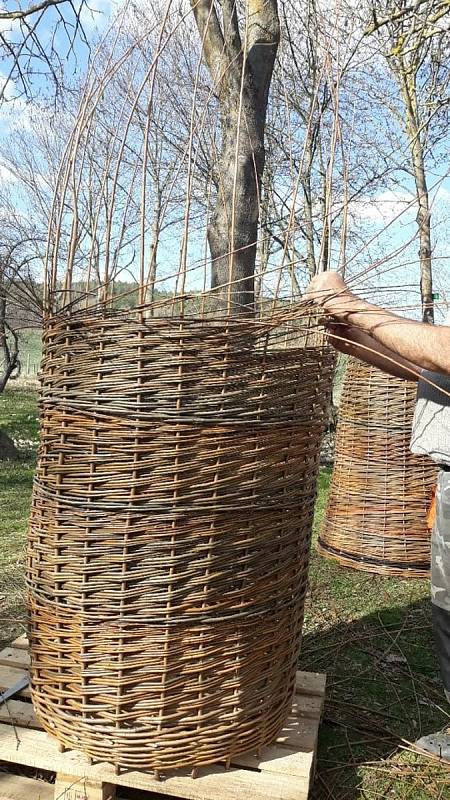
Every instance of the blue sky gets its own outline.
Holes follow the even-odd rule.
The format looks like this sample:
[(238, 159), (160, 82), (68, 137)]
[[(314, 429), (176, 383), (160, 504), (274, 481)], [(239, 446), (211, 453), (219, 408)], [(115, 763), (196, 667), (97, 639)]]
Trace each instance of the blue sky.
[[(396, 188), (382, 188), (373, 196), (362, 196), (351, 204), (349, 212), (357, 227), (363, 231), (363, 240), (349, 247), (349, 277), (362, 273), (369, 265), (385, 259), (385, 265), (353, 282), (356, 287), (372, 299), (381, 299), (393, 306), (416, 306), (407, 311), (414, 316), (419, 305), (418, 280), (417, 240), (412, 241), (401, 253), (389, 262), (389, 255), (397, 251), (416, 234), (414, 188), (410, 180), (399, 174)], [(450, 285), (450, 270), (447, 255), (449, 249), (450, 183), (445, 166), (436, 171), (429, 172), (428, 179), (433, 205), (433, 220), (434, 274), (436, 290), (440, 295), (439, 305), (446, 309), (447, 289)], [(15, 126), (25, 127), (29, 119), (41, 111), (21, 98), (3, 105), (0, 112), (3, 135), (14, 130)], [(82, 22), (87, 35), (94, 41), (98, 32), (104, 28), (116, 6), (108, 0), (94, 0), (89, 5), (93, 11), (83, 10)], [(174, 236), (168, 236), (161, 242), (161, 261), (173, 265), (178, 257), (180, 232), (178, 228)], [(74, 54), (69, 55), (66, 64), (67, 75), (80, 71), (87, 58), (86, 47), (78, 40)], [(203, 260), (204, 229), (191, 231), (190, 263)], [(51, 9), (41, 30), (43, 41), (49, 37), (56, 14)], [(12, 185), (13, 179), (5, 165), (0, 162), (0, 179)], [(385, 291), (386, 287), (403, 286), (412, 286), (411, 291)], [(58, 40), (63, 50), (67, 45), (63, 33), (58, 31)], [(2, 65), (2, 75), (7, 74), (8, 66), (7, 62)], [(9, 99), (14, 98), (14, 87), (10, 86)], [(199, 289), (201, 280), (197, 277), (193, 285)], [(7, 8), (15, 4), (8, 0)]]

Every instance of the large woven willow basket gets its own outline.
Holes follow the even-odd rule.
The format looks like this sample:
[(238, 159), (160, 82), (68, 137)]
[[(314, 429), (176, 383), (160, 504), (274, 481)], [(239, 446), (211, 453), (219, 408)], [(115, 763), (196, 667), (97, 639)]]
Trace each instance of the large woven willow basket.
[(428, 576), (430, 563), (430, 535), (427, 518), (436, 479), (436, 468), (430, 459), (410, 453), (411, 429), (416, 396), (417, 384), (392, 377), (355, 359), (349, 359), (342, 393), (336, 441), (336, 454), (328, 505), (319, 541), (319, 552), (347, 566), (371, 572), (408, 578)]
[(41, 397), (42, 438), (34, 488), (28, 554), (32, 698), (42, 725), (67, 747), (80, 749), (91, 757), (120, 766), (154, 770), (215, 762), (273, 741), (290, 711), (300, 641), (319, 448), (325, 421), (333, 358), (322, 346), (299, 346), (271, 349), (269, 334), (257, 322), (160, 318), (143, 319), (82, 313), (50, 318), (45, 326)]

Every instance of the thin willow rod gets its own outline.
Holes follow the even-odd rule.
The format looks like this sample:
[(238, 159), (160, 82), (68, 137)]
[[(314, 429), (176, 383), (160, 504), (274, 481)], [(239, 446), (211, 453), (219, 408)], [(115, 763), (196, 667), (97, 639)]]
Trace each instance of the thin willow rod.
[[(347, 262), (347, 266), (359, 256), (367, 246), (377, 239), (382, 234), (386, 232), (402, 215), (404, 213), (414, 207), (417, 201), (417, 197), (415, 195), (404, 208), (395, 216), (389, 222), (384, 228), (373, 235), (369, 240), (365, 242), (363, 246), (353, 254)], [(441, 177), (433, 183), (429, 191), (431, 191), (442, 184), (443, 180), (448, 176), (446, 175)], [(353, 281), (366, 275), (369, 270), (366, 270), (353, 277)], [(417, 237), (417, 231), (415, 235), (411, 240)]]
[[(102, 199), (105, 205), (106, 218), (108, 216), (108, 210), (106, 194), (106, 189), (108, 182), (110, 165), (112, 165), (114, 156), (114, 149), (110, 148), (104, 167), (103, 172), (98, 199), (97, 211), (94, 217), (94, 221), (92, 237), (93, 241), (95, 241), (100, 220), (103, 209), (102, 204)], [(100, 254), (98, 254), (97, 275), (97, 279), (100, 287), (105, 289), (105, 299), (107, 298), (108, 290), (108, 282), (106, 274), (102, 283), (100, 268)], [(119, 121), (124, 120), (128, 101), (128, 93), (125, 94), (119, 116)], [(131, 181), (128, 196), (129, 202), (131, 202), (131, 193), (134, 185), (134, 181), (138, 168), (138, 159), (136, 159), (135, 171)], [(88, 288), (90, 278), (94, 249), (91, 247), (90, 252), (88, 269), (87, 286)], [(109, 261), (108, 238), (108, 230), (106, 230), (105, 264)], [(125, 221), (128, 208), (128, 203), (127, 201), (123, 214), (123, 220)], [(120, 141), (115, 131), (112, 138)]]
[[(90, 102), (91, 119), (92, 119), (105, 87), (113, 78), (135, 48), (137, 43), (145, 41), (147, 32), (130, 45), (118, 60), (114, 62), (109, 70), (103, 76), (102, 80), (93, 85), (91, 90), (87, 89), (82, 100), (80, 121), (82, 122)], [(145, 77), (135, 99), (133, 107), (129, 117), (129, 123), (126, 127), (122, 139), (122, 146), (119, 152), (118, 169), (125, 145), (129, 127), (140, 96), (145, 87), (148, 78), (156, 68), (160, 56), (170, 40), (171, 34), (160, 46), (147, 70)], [(174, 30), (178, 29), (191, 12), (187, 11), (178, 21)], [(75, 152), (81, 132), (74, 128)], [(62, 188), (58, 188), (59, 192), (63, 192), (63, 200), (67, 179), (63, 179)], [(117, 26), (115, 45), (119, 37), (122, 27)], [(106, 249), (108, 251), (110, 231), (105, 238)], [(114, 51), (112, 48), (109, 55), (109, 62), (113, 59)], [(52, 285), (56, 286), (56, 276), (53, 272)], [(62, 217), (60, 216), (57, 228), (60, 231)], [(97, 97), (94, 103), (91, 102), (94, 96), (97, 91)], [(173, 1), (169, 0), (169, 6)], [(60, 203), (62, 209), (64, 204)], [(113, 186), (117, 183), (113, 181)]]
[[(397, 255), (405, 250), (414, 242), (418, 239), (418, 233), (416, 230), (406, 242), (402, 243), (397, 250), (393, 251), (381, 257), (371, 264), (363, 271), (350, 279), (353, 286), (362, 284), (363, 280), (373, 271), (377, 270), (380, 266), (389, 261)], [(401, 267), (419, 264), (419, 259), (413, 259), (411, 260), (398, 263), (381, 271), (376, 271), (376, 277), (387, 274), (387, 272), (398, 269)], [(434, 255), (434, 261), (439, 260), (444, 260), (450, 257), (443, 254), (441, 255)], [(440, 225), (446, 224), (444, 219), (435, 225), (435, 229)], [(439, 274), (435, 277), (439, 278)], [(384, 289), (386, 287), (380, 287)]]
[[(55, 240), (52, 245), (52, 267), (49, 272), (50, 280), (50, 288), (45, 287), (44, 307), (48, 306), (49, 294), (56, 285), (57, 281), (57, 258), (59, 243), (59, 233), (61, 229), (62, 213), (64, 206), (64, 188), (67, 183), (67, 170), (69, 169), (68, 156), (73, 149), (78, 130), (74, 128), (68, 141), (57, 177), (50, 213), (50, 220), (53, 220), (57, 203), (60, 203), (61, 210), (56, 228), (50, 223), (44, 262), (46, 266), (46, 273), (50, 254), (50, 246), (51, 236), (55, 236)], [(134, 45), (129, 48), (127, 52), (123, 54), (122, 58), (115, 62), (112, 61), (114, 50), (120, 34), (120, 25), (115, 28), (115, 36), (113, 46), (110, 51), (107, 63), (107, 73), (115, 74), (133, 49)], [(95, 94), (95, 89), (99, 85), (94, 80), (91, 92), (86, 89), (82, 98), (78, 114), (79, 125), (83, 127), (86, 113), (90, 102)], [(86, 81), (87, 88), (95, 69), (95, 59), (93, 59), (88, 70)], [(114, 28), (112, 23), (110, 30)], [(59, 194), (63, 192), (62, 198)], [(99, 99), (98, 95), (97, 104)]]
[[(410, 243), (416, 239), (417, 234), (415, 234), (406, 244), (404, 243), (392, 253), (380, 259), (368, 266), (366, 270), (355, 278), (351, 278), (349, 282), (352, 286), (356, 281), (360, 282), (365, 274), (377, 268), (382, 263), (394, 257), (407, 248)], [(411, 260), (400, 262), (386, 269), (383, 273), (401, 268), (401, 267), (414, 265), (418, 263), (418, 259), (411, 259)], [(155, 280), (155, 285), (163, 283), (173, 278), (177, 278), (178, 271), (167, 275), (163, 275)], [(198, 269), (198, 266), (203, 263), (203, 259), (198, 259), (200, 260), (192, 262), (192, 266), (187, 268), (187, 272), (193, 272)], [(117, 295), (117, 299), (132, 294), (134, 290), (130, 290), (121, 294)], [(268, 274), (276, 272), (279, 268), (277, 264), (273, 269), (268, 271)], [(435, 257), (441, 259), (447, 259), (450, 257), (443, 254)], [(389, 290), (389, 286), (381, 287), (383, 291)], [(291, 263), (295, 264), (300, 262), (299, 261), (294, 259)], [(270, 233), (266, 238), (270, 239)], [(375, 289), (372, 291), (379, 291), (379, 289)], [(254, 273), (260, 275), (263, 273)], [(251, 244), (246, 247), (253, 246)]]
[(322, 64), (313, 94), (313, 100), (311, 104), (311, 109), (306, 128), (307, 128), (304, 139), (299, 166), (294, 185), (294, 190), (287, 225), (287, 233), (285, 237), (285, 241), (282, 253), (281, 267), (275, 291), (274, 302), (273, 308), (275, 308), (275, 299), (279, 294), (281, 285), (282, 269), (285, 263), (286, 256), (288, 251), (289, 235), (293, 227), (293, 221), (295, 218), (295, 207), (299, 190), (306, 150), (306, 145), (307, 137), (310, 133), (315, 107), (318, 103), (318, 99), (321, 82), (325, 71), (325, 63)]
[(330, 153), (327, 165), (325, 181), (325, 192), (324, 215), (325, 235), (322, 236), (319, 255), (318, 269), (319, 273), (325, 271), (326, 266), (323, 262), (325, 251), (327, 249), (329, 261), (332, 238), (332, 225), (331, 210), (333, 194), (333, 169), (336, 155), (337, 140), (341, 138), (339, 113), (339, 91), (340, 87), (339, 80), (340, 75), (339, 70), (339, 59), (337, 62), (337, 74), (335, 78), (331, 73), (328, 56), (325, 60), (325, 65), (328, 65), (327, 73), (329, 81), (332, 87), (333, 105), (333, 120), (331, 136), (331, 140), (329, 145)]
[[(203, 257), (205, 265), (207, 264), (208, 254), (208, 237), (209, 219), (210, 207), (209, 203), (211, 190), (212, 177), (210, 176), (207, 186), (207, 192), (206, 196), (207, 202), (206, 206), (207, 208), (207, 217), (205, 227), (205, 233), (203, 245)], [(203, 274), (203, 287), (200, 312), (202, 317), (205, 312), (205, 305), (207, 289), (207, 271), (205, 267)]]
[[(142, 287), (145, 279), (145, 240), (146, 230), (145, 221), (146, 199), (147, 175), (148, 151), (148, 142), (150, 121), (153, 103), (156, 69), (155, 67), (150, 74), (150, 83), (149, 96), (147, 104), (147, 109), (143, 148), (142, 178), (141, 185), (141, 213), (140, 236), (140, 263), (139, 267), (140, 283), (140, 293), (139, 302), (142, 303), (145, 298)], [(157, 45), (157, 58), (163, 49), (162, 40), (170, 9), (173, 0), (168, 0), (161, 24), (160, 32)], [(130, 120), (131, 120), (141, 94), (138, 92), (130, 113)], [(117, 161), (118, 169), (120, 162), (120, 153)], [(148, 72), (144, 80), (148, 82)], [(124, 131), (128, 134), (128, 125)]]
[[(169, 0), (161, 25), (157, 51), (145, 74), (137, 91), (129, 113), (127, 121), (125, 125), (122, 137), (122, 142), (117, 157), (116, 169), (112, 184), (113, 192), (111, 200), (111, 212), (107, 217), (107, 226), (105, 234), (105, 268), (104, 281), (106, 285), (108, 284), (109, 254), (110, 241), (112, 225), (112, 212), (120, 167), (129, 131), (138, 103), (147, 84), (149, 79), (151, 80), (151, 92), (153, 92), (154, 78), (159, 58), (170, 38), (170, 35), (164, 44), (162, 42), (162, 37), (167, 20), (167, 16), (172, 0)], [(140, 273), (143, 281), (143, 262), (142, 237), (141, 235), (140, 262)], [(145, 196), (145, 177), (144, 177), (142, 190), (144, 193), (141, 197), (141, 205)], [(146, 154), (146, 142), (144, 136), (144, 161)], [(146, 122), (149, 123), (149, 115)]]
[[(70, 235), (69, 255), (68, 253), (65, 281), (66, 290), (70, 292), (76, 248), (78, 241), (78, 225), (79, 221), (78, 212), (78, 201), (85, 162), (88, 156), (88, 142), (90, 131), (89, 127), (83, 131), (84, 137), (84, 146), (81, 161), (78, 170), (78, 184), (75, 178), (76, 158), (72, 159), (71, 171), (73, 206), (72, 229)], [(91, 248), (86, 283), (88, 285), (93, 248)], [(105, 165), (104, 174), (107, 175), (110, 161), (108, 153)], [(96, 220), (94, 220), (94, 232), (96, 232)], [(91, 120), (93, 123), (93, 116), (91, 113)], [(103, 194), (101, 190), (100, 197)]]
[[(234, 261), (235, 249), (234, 245), (235, 235), (236, 213), (236, 203), (238, 172), (239, 158), (238, 159), (240, 141), (242, 117), (244, 84), (248, 53), (247, 51), (248, 43), (249, 19), (248, 8), (246, 5), (245, 21), (243, 35), (243, 45), (239, 60), (241, 69), (239, 99), (237, 119), (237, 125), (234, 164), (233, 185), (231, 211), (231, 219), (229, 220), (230, 232), (231, 251), (228, 261), (228, 277), (227, 312), (230, 313), (233, 303), (232, 299), (231, 282), (233, 278), (234, 270)], [(257, 185), (257, 177), (255, 174), (255, 182)]]

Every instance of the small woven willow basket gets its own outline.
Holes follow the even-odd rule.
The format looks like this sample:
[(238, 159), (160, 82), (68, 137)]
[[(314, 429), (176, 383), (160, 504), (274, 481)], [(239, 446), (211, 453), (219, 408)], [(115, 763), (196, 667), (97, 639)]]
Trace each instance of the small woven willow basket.
[(82, 750), (92, 758), (124, 767), (156, 770), (208, 764), (259, 747), (274, 739), (290, 713), (300, 641), (319, 448), (326, 417), (334, 356), (323, 346), (284, 342), (284, 349), (272, 347), (270, 331), (257, 321), (150, 318), (127, 314), (82, 312), (50, 317), (45, 324), (41, 398), (42, 439), (34, 488), (28, 554), (32, 698), (42, 725), (65, 746)]
[(407, 578), (427, 577), (430, 565), (430, 534), (427, 517), (436, 480), (436, 468), (431, 460), (411, 453), (409, 448), (417, 385), (388, 375), (355, 359), (350, 359), (343, 387), (336, 438), (336, 454), (328, 505), (319, 541), (319, 552), (338, 561), (343, 565), (370, 572)]

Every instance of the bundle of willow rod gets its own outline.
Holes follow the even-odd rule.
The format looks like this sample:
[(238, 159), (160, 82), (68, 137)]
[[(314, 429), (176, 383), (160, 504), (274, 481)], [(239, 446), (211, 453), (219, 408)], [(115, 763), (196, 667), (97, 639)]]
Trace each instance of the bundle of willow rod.
[(348, 366), (343, 388), (337, 429), (335, 462), (328, 505), (319, 541), (319, 551), (324, 555), (356, 569), (408, 578), (425, 577), (430, 571), (430, 533), (427, 519), (436, 478), (436, 469), (431, 459), (411, 454), (409, 447), (417, 384), (387, 375), (375, 368), (351, 358)]
[(327, 347), (284, 341), (281, 349), (261, 322), (241, 319), (200, 320), (87, 311), (58, 314), (45, 322), (41, 398), (42, 439), (34, 488), (28, 552), (28, 574), (33, 703), (43, 726), (68, 747), (81, 749), (92, 758), (124, 767), (152, 769), (204, 765), (272, 742), (290, 713), (300, 641), (320, 441), (326, 417), (333, 358)]

